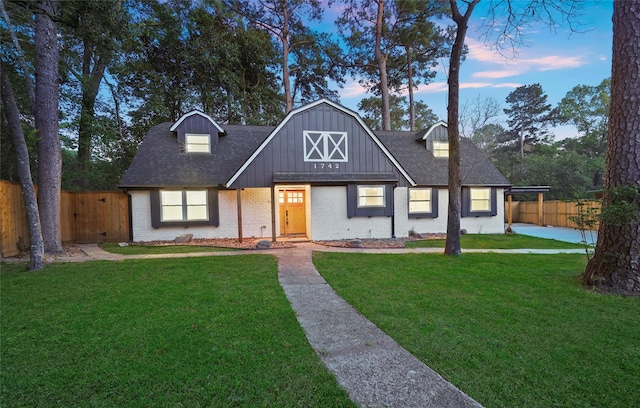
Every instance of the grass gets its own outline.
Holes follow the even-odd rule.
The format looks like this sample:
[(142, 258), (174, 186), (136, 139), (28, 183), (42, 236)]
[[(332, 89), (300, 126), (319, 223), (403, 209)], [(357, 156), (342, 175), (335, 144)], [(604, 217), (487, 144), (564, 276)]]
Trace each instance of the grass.
[[(461, 247), (464, 249), (583, 249), (585, 245), (523, 235), (515, 234), (467, 234), (461, 236)], [(437, 239), (435, 240), (430, 240), (408, 241), (405, 246), (409, 248), (445, 248), (445, 239)]]
[(274, 258), (261, 255), (246, 255), (241, 257), (138, 260), (115, 262), (99, 261), (50, 265), (42, 272), (24, 272), (25, 264), (1, 264), (1, 338), (0, 406), (23, 407), (91, 406), (95, 407), (206, 406), (225, 407), (284, 406), (354, 406), (309, 345), (277, 280), (277, 266)]
[(314, 253), (314, 264), (334, 289), (358, 310), (425, 363), (487, 407), (640, 407), (640, 299), (597, 294), (584, 289), (576, 278), (585, 267), (583, 255), (535, 255), (467, 254), (456, 258), (432, 254), (383, 255)]
[(113, 253), (125, 255), (156, 254), (194, 253), (197, 252), (211, 252), (228, 251), (234, 249), (207, 246), (185, 245), (173, 245), (155, 246), (135, 245), (121, 246), (116, 243), (102, 243), (98, 245), (104, 250)]

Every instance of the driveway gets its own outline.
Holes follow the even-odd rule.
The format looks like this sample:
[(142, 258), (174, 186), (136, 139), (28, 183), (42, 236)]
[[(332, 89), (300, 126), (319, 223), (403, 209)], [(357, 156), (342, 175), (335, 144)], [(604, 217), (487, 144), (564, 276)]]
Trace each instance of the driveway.
[[(519, 234), (543, 238), (575, 243), (583, 243), (583, 238), (580, 230), (572, 228), (548, 226), (549, 227), (543, 227), (533, 224), (516, 223), (512, 225), (512, 230)], [(595, 245), (597, 241), (597, 231), (587, 230), (585, 236), (585, 238), (588, 244)]]

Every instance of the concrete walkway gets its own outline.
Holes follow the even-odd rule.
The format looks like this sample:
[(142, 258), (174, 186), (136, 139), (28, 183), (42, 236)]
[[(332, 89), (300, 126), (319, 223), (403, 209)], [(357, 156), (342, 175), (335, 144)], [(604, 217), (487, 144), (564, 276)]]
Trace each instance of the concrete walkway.
[(371, 407), (482, 407), (479, 403), (469, 397), (403, 348), (354, 309), (331, 288), (314, 267), (311, 256), (317, 245), (300, 243), (296, 248), (278, 251), (279, 280), (310, 343), (325, 364), (349, 394), (351, 399), (362, 406)]
[[(481, 405), (447, 381), (403, 348), (353, 308), (330, 287), (312, 263), (312, 251), (394, 254), (411, 253), (443, 253), (441, 248), (364, 249), (336, 248), (310, 243), (298, 243), (295, 248), (255, 251), (239, 251), (149, 255), (119, 255), (106, 252), (95, 244), (79, 245), (87, 257), (83, 260), (106, 260), (147, 259), (171, 257), (228, 256), (251, 254), (269, 254), (278, 257), (279, 281), (311, 345), (328, 368), (347, 391), (352, 400), (364, 407), (481, 407)], [(462, 252), (536, 253), (546, 254), (561, 253), (582, 253), (583, 250), (524, 250), (465, 250)], [(58, 261), (79, 261), (79, 259), (67, 259), (59, 258)]]

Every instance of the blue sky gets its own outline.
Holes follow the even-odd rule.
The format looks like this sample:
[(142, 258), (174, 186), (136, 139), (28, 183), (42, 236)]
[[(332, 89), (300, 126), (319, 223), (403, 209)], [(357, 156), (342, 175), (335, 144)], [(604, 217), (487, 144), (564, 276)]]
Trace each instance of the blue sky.
[[(540, 83), (548, 97), (548, 101), (554, 106), (576, 85), (597, 85), (611, 74), (612, 16), (613, 2), (592, 0), (587, 2), (580, 18), (579, 32), (571, 32), (567, 27), (558, 27), (553, 34), (547, 26), (533, 26), (522, 27), (528, 45), (519, 47), (515, 55), (509, 53), (506, 57), (499, 54), (482, 38), (487, 31), (486, 16), (482, 1), (472, 16), (466, 40), (469, 51), (466, 61), (462, 64), (460, 76), (460, 98), (461, 104), (480, 95), (493, 97), (506, 108), (505, 97), (519, 86)], [(446, 77), (448, 61), (444, 58), (439, 64), (437, 77), (432, 83), (420, 86), (415, 94), (417, 99), (426, 103), (441, 119), (446, 119), (447, 93)], [(358, 102), (363, 98), (369, 96), (356, 80), (348, 78), (345, 87), (339, 90), (341, 104), (356, 111)], [(572, 127), (565, 126), (554, 129), (557, 139), (574, 136), (576, 132)], [(325, 24), (335, 18), (337, 10), (327, 9), (325, 15)], [(497, 118), (504, 121), (507, 117)]]

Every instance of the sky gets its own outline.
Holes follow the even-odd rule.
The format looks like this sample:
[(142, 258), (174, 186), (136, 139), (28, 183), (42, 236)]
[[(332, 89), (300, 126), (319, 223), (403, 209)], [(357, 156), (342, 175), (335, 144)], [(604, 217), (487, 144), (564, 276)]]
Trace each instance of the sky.
[[(489, 27), (487, 23), (485, 3), (481, 2), (475, 10), (470, 21), (466, 41), (469, 51), (466, 60), (462, 63), (460, 75), (460, 104), (478, 97), (492, 97), (501, 104), (503, 108), (507, 107), (505, 99), (516, 87), (539, 83), (553, 107), (576, 85), (596, 86), (611, 75), (612, 23), (613, 3), (609, 0), (587, 0), (576, 32), (572, 32), (568, 27), (557, 27), (554, 34), (547, 26), (535, 25), (522, 27), (527, 43), (517, 49), (515, 54), (511, 52), (499, 54), (483, 37), (489, 29), (500, 30), (499, 26)], [(436, 79), (428, 85), (421, 85), (415, 93), (416, 99), (425, 102), (441, 119), (446, 120), (448, 59), (439, 61)], [(338, 90), (341, 104), (355, 111), (360, 100), (369, 96), (356, 80), (349, 77), (344, 87)], [(557, 140), (578, 135), (576, 130), (570, 126), (553, 128)], [(325, 25), (335, 19), (338, 10), (327, 9), (324, 16)], [(505, 123), (506, 114), (496, 120)], [(521, 1), (515, 0), (516, 5)]]

